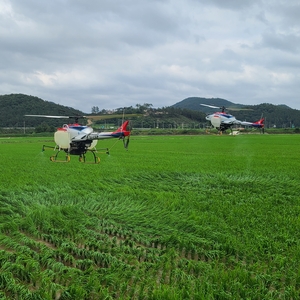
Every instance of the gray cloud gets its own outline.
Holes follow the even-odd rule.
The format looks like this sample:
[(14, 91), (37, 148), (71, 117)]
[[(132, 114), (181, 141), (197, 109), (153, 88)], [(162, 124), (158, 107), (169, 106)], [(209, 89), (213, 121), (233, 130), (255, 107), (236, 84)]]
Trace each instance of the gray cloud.
[(0, 0), (0, 36), (1, 40), (0, 55), (0, 94), (24, 93), (40, 97), (46, 100), (80, 109), (88, 113), (95, 104), (101, 108), (115, 108), (150, 102), (155, 107), (159, 107), (171, 105), (189, 96), (212, 97), (221, 97), (237, 103), (256, 104), (265, 102), (277, 104), (284, 103), (294, 108), (300, 109), (299, 94), (299, 71), (300, 23), (298, 19), (300, 11), (299, 1), (293, 0), (286, 3), (279, 0), (224, 1), (220, 0), (207, 1), (187, 0), (124, 1), (116, 0), (109, 1), (57, 0), (42, 2), (38, 0)]

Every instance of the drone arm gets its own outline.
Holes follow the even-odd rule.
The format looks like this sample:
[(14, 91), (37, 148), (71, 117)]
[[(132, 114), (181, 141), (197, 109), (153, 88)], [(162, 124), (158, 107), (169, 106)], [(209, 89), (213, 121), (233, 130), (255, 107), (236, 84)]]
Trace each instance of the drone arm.
[(251, 122), (244, 121), (240, 121), (239, 124), (243, 126), (252, 126), (253, 123)]
[(236, 123), (234, 123), (240, 125), (245, 126), (250, 126), (254, 127), (263, 128), (264, 126), (264, 119), (260, 119), (260, 120), (256, 122), (252, 122), (242, 121), (236, 120)]
[(129, 132), (94, 132), (87, 134), (83, 133), (76, 136), (71, 140), (74, 142), (78, 142), (88, 140), (96, 140), (114, 138), (122, 138), (129, 135)]
[[(79, 144), (83, 143), (85, 144), (92, 143), (93, 140), (107, 139), (111, 138), (115, 138), (122, 139), (125, 149), (128, 149), (129, 140), (130, 134), (130, 130), (126, 130), (129, 123), (129, 121), (125, 121), (116, 131), (112, 132), (96, 132), (90, 131), (82, 132), (71, 139), (71, 143)], [(107, 149), (107, 153), (109, 153), (108, 151)]]
[(99, 132), (84, 133), (80, 134), (72, 139), (72, 141), (95, 140), (105, 139), (112, 138), (117, 138), (121, 139), (122, 138), (129, 137), (130, 133), (130, 131), (126, 129), (130, 121), (125, 121), (116, 131), (112, 132), (103, 132), (97, 133)]

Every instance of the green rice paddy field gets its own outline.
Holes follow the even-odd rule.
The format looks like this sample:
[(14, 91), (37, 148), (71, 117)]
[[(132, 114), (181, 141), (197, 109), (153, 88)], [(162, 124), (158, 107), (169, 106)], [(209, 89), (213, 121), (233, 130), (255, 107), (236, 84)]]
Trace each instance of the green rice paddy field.
[(114, 145), (115, 140), (102, 141), (97, 144), (111, 148), (111, 155), (101, 154), (100, 165), (80, 163), (75, 155), (69, 163), (54, 163), (49, 160), (53, 150), (41, 151), (43, 144), (53, 145), (51, 138), (0, 138), (1, 159), (0, 193), (0, 299), (223, 299), (300, 299), (300, 293), (300, 135), (264, 135), (214, 136), (132, 136), (128, 151), (123, 150), (122, 141)]

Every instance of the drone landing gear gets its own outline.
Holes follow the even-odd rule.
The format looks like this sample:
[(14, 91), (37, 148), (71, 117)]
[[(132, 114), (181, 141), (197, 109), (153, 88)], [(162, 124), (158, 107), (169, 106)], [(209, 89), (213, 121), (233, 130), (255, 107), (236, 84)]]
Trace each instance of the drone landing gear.
[(84, 163), (90, 163), (94, 164), (92, 163), (99, 164), (100, 162), (100, 158), (95, 154), (96, 150), (88, 150), (89, 153), (90, 151), (93, 155), (93, 161), (89, 161), (89, 162), (86, 160), (86, 155), (84, 154), (80, 154), (79, 159), (80, 162)]
[[(70, 155), (75, 155), (79, 156), (79, 161), (83, 163), (98, 164), (100, 163), (100, 159), (96, 154), (97, 150), (95, 149), (66, 149), (57, 149), (57, 147), (54, 147), (43, 145), (42, 151), (45, 151), (45, 148), (50, 148), (56, 150), (57, 150), (56, 154), (51, 156), (50, 159), (53, 162), (70, 162)], [(106, 154), (109, 155), (109, 149), (107, 148), (100, 149), (105, 151)], [(63, 160), (61, 154), (59, 158), (59, 153), (62, 153), (61, 152), (65, 154), (65, 158)], [(87, 153), (92, 153), (92, 157), (91, 155), (87, 155)]]
[[(58, 157), (58, 156), (61, 151), (61, 149), (59, 149), (56, 153), (55, 155), (50, 156), (50, 161), (55, 162), (68, 162), (70, 161), (70, 157), (69, 153), (67, 153), (64, 151), (65, 156), (64, 159)], [(50, 148), (55, 150), (58, 148), (49, 146), (46, 145), (43, 145), (42, 151), (45, 151), (45, 148)]]
[(51, 156), (50, 159), (52, 162), (70, 162), (70, 155), (68, 154), (65, 155), (65, 160), (59, 159), (58, 160), (58, 155), (60, 151), (60, 149), (56, 154)]

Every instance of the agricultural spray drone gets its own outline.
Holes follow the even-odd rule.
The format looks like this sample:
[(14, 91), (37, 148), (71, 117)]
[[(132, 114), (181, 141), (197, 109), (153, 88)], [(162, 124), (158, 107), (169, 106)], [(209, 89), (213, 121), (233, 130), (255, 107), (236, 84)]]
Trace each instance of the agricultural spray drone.
[[(263, 132), (264, 128), (264, 118), (261, 117), (261, 119), (255, 122), (249, 122), (237, 120), (234, 116), (225, 112), (225, 106), (219, 107), (211, 105), (201, 104), (202, 105), (210, 108), (221, 109), (221, 111), (206, 115), (206, 119), (211, 123), (211, 125), (217, 129), (220, 134), (226, 130), (231, 129), (233, 125), (252, 126), (250, 127), (258, 128), (262, 129)], [(234, 110), (244, 110), (242, 109), (231, 109)]]
[[(91, 152), (93, 156), (93, 163), (100, 163), (100, 158), (96, 154), (97, 152), (96, 147), (98, 140), (113, 138), (122, 139), (126, 150), (128, 147), (130, 134), (130, 130), (126, 130), (130, 121), (125, 121), (115, 132), (94, 132), (90, 126), (80, 125), (78, 122), (80, 118), (86, 118), (90, 120), (101, 118), (98, 116), (60, 116), (38, 115), (24, 115), (30, 117), (56, 118), (67, 119), (74, 119), (74, 123), (70, 124), (65, 124), (60, 128), (58, 128), (54, 135), (54, 139), (56, 146), (51, 146), (43, 145), (43, 151), (47, 148), (51, 148), (55, 150), (56, 154), (51, 156), (50, 160), (54, 162), (70, 162), (70, 155), (75, 155), (79, 156), (79, 162), (86, 162), (86, 153)], [(66, 154), (65, 160), (59, 160), (58, 155), (63, 150)], [(107, 154), (109, 154), (109, 148), (102, 148)]]

